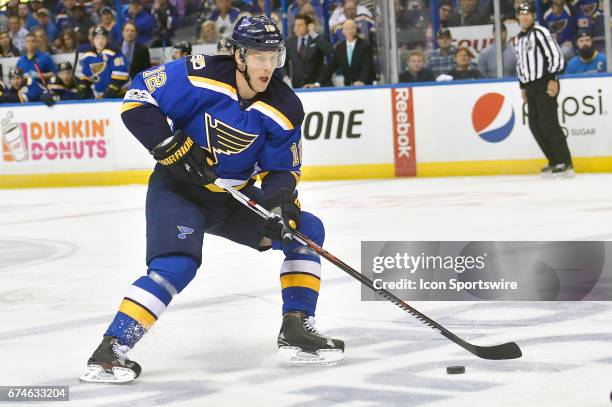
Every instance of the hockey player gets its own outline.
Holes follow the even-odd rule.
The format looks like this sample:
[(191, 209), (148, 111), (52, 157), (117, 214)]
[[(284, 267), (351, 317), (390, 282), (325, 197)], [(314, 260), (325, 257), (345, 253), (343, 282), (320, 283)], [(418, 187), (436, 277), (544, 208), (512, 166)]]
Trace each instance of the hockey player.
[(58, 66), (58, 74), (49, 79), (47, 87), (50, 92), (45, 92), (41, 98), (52, 97), (55, 101), (62, 100), (74, 100), (78, 99), (78, 88), (76, 79), (73, 73), (73, 67), (71, 63), (66, 61), (67, 62), (61, 62)]
[(180, 41), (174, 45), (173, 50), (172, 60), (175, 60), (191, 55), (192, 51), (192, 47), (189, 41)]
[(84, 98), (92, 91), (95, 98), (114, 98), (121, 97), (125, 92), (124, 84), (126, 86), (129, 76), (125, 60), (122, 54), (119, 50), (108, 47), (108, 33), (103, 27), (98, 27), (94, 32), (93, 45), (91, 49), (85, 52), (81, 61), (82, 69), (82, 77), (80, 78), (79, 89), (80, 98)]
[(24, 103), (28, 102), (39, 101), (43, 91), (43, 89), (37, 81), (25, 76), (23, 71), (21, 68), (14, 66), (9, 71), (9, 77), (10, 85), (8, 88), (0, 87), (0, 103)]
[[(125, 125), (158, 162), (149, 181), (146, 206), (147, 232), (147, 275), (139, 278), (130, 287), (100, 344), (88, 361), (88, 369), (80, 379), (91, 382), (128, 382), (139, 376), (142, 367), (127, 358), (127, 353), (162, 314), (174, 296), (181, 292), (194, 277), (201, 263), (203, 235), (209, 233), (261, 251), (271, 249), (282, 250), (285, 256), (280, 271), (283, 304), (281, 329), (276, 343), (293, 363), (327, 365), (339, 363), (343, 359), (344, 342), (322, 335), (313, 327), (320, 282), (320, 258), (314, 251), (294, 241), (282, 239), (286, 231), (298, 229), (322, 246), (324, 238), (323, 224), (315, 215), (301, 210), (296, 191), (301, 165), (301, 129), (304, 113), (301, 103), (292, 90), (273, 74), (275, 69), (283, 66), (285, 57), (283, 38), (277, 26), (267, 17), (242, 17), (235, 26), (232, 36), (233, 56), (195, 55), (144, 71), (136, 76), (124, 99), (121, 115)], [(213, 183), (217, 176), (282, 217), (282, 222), (275, 220), (264, 221)], [(261, 189), (254, 186), (256, 175), (262, 179)]]

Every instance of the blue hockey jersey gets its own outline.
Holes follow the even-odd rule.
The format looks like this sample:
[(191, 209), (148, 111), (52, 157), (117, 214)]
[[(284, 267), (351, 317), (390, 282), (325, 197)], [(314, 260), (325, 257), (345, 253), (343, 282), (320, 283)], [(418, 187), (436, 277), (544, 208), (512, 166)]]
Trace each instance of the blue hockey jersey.
[(583, 28), (587, 28), (589, 25), (589, 18), (581, 13), (580, 9), (573, 10), (568, 6), (564, 6), (563, 10), (556, 15), (551, 8), (545, 12), (543, 18), (545, 26), (550, 30), (551, 34), (558, 44), (562, 44), (568, 41), (573, 42), (575, 38), (577, 30)]
[[(149, 119), (145, 119), (145, 109), (156, 108), (172, 122), (172, 130), (181, 129), (207, 150), (207, 154), (214, 164), (213, 169), (218, 176), (233, 186), (240, 186), (257, 174), (283, 173), (294, 179), (294, 187), (299, 178), (301, 163), (301, 126), (304, 115), (302, 104), (293, 91), (281, 80), (273, 76), (265, 92), (260, 93), (250, 100), (242, 100), (238, 94), (236, 83), (236, 68), (232, 57), (193, 55), (141, 72), (134, 78), (130, 89), (125, 95), (122, 110), (122, 117), (129, 130), (149, 149), (171, 135), (170, 127), (164, 130), (159, 124), (152, 126)], [(126, 114), (140, 108), (139, 114)], [(215, 190), (214, 186), (208, 185), (208, 189)]]
[(16, 89), (11, 86), (9, 87), (4, 87), (4, 85), (0, 85), (0, 103), (22, 103), (38, 101), (44, 90), (40, 84), (40, 83), (30, 78), (26, 78), (24, 85), (20, 89)]
[(91, 49), (84, 53), (83, 57), (80, 62), (82, 67), (82, 75), (81, 80), (92, 85), (95, 97), (101, 97), (110, 85), (115, 85), (119, 90), (127, 83), (129, 76), (125, 59), (120, 51), (106, 48), (99, 53)]

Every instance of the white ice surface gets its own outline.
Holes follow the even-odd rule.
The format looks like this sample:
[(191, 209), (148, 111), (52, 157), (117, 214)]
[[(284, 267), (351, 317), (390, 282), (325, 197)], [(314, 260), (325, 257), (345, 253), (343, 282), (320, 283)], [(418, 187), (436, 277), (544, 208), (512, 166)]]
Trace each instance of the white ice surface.
[[(204, 265), (190, 286), (181, 293), (147, 336), (135, 348), (130, 356), (142, 364), (144, 373), (136, 383), (122, 386), (82, 384), (77, 380), (130, 283), (144, 273), (144, 186), (0, 191), (0, 385), (70, 385), (70, 405), (79, 406), (400, 406), (609, 406), (612, 387), (612, 303), (415, 303), (416, 307), (466, 339), (482, 345), (516, 340), (523, 348), (524, 358), (512, 361), (481, 361), (388, 303), (360, 302), (360, 284), (326, 262), (318, 311), (318, 328), (347, 341), (345, 365), (329, 368), (288, 368), (275, 363), (275, 343), (280, 321), (278, 270), (282, 258), (279, 252), (261, 254), (215, 237), (204, 239)], [(543, 180), (536, 177), (490, 177), (311, 183), (303, 183), (299, 191), (303, 207), (321, 216), (327, 231), (326, 248), (346, 262), (359, 268), (361, 240), (561, 240), (584, 239), (609, 240), (612, 234), (612, 175), (581, 175), (572, 180)], [(465, 375), (450, 376), (445, 373), (445, 365), (466, 365)]]

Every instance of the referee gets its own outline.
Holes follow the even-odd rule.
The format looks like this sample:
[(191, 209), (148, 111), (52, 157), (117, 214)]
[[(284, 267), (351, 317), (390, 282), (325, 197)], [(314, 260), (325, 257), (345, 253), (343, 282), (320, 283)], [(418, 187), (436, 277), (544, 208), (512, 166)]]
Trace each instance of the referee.
[(564, 133), (560, 126), (557, 114), (559, 86), (558, 75), (564, 70), (564, 59), (558, 45), (552, 38), (549, 31), (545, 28), (535, 23), (535, 6), (529, 2), (519, 4), (518, 13), (519, 23), (522, 29), (515, 40), (515, 46), (517, 58), (517, 69), (523, 101), (527, 103), (529, 127), (536, 141), (548, 160), (548, 165), (541, 170), (542, 176), (570, 178), (575, 175), (569, 150)]

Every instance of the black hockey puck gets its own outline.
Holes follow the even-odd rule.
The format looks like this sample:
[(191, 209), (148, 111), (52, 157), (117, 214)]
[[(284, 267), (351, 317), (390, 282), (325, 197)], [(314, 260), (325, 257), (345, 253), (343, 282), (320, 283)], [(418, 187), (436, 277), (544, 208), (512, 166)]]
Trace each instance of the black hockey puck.
[(465, 366), (448, 366), (446, 369), (447, 374), (461, 374), (465, 373)]

